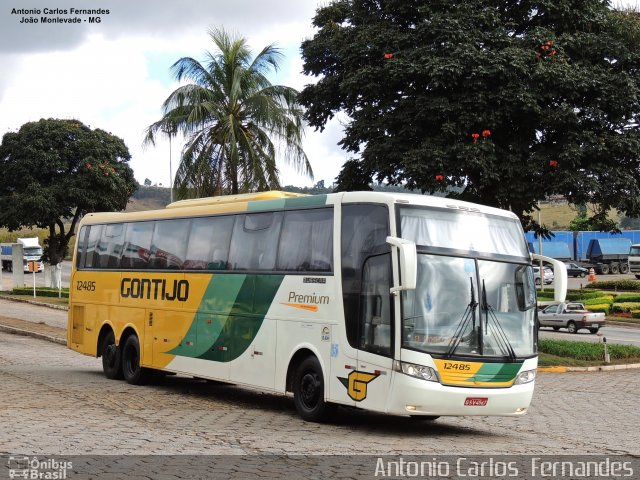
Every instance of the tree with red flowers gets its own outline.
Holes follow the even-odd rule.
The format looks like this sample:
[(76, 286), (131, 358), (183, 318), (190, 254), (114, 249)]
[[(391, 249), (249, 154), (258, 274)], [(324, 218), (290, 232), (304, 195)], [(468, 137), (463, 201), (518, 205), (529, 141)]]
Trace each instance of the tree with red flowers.
[(122, 139), (100, 129), (92, 129), (76, 120), (42, 119), (22, 125), (18, 132), (4, 134), (0, 149), (0, 226), (13, 230), (23, 227), (35, 226), (49, 229), (49, 237), (45, 241), (45, 257), (52, 266), (58, 264), (67, 253), (70, 239), (75, 233), (77, 224), (84, 214), (95, 211), (122, 211), (138, 185), (129, 166), (130, 154)]
[(637, 12), (614, 11), (607, 0), (556, 0), (552, 2), (495, 0), (473, 1), (336, 0), (318, 9), (313, 23), (318, 32), (302, 44), (305, 73), (320, 78), (301, 92), (300, 101), (307, 109), (307, 121), (319, 130), (339, 111), (349, 115), (340, 145), (354, 155), (338, 177), (338, 188), (356, 188), (374, 181), (405, 185), (426, 192), (444, 191), (451, 196), (511, 210), (519, 215), (526, 229), (539, 229), (533, 214), (538, 200), (550, 195), (564, 195), (572, 204), (594, 204), (602, 213), (614, 208), (629, 215), (640, 215), (640, 18)]

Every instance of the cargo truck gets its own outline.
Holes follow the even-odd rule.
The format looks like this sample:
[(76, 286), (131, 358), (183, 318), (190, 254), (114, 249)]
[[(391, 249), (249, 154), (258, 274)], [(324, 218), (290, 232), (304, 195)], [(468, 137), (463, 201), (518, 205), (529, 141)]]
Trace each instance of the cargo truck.
[(581, 266), (585, 268), (594, 268), (596, 274), (624, 274), (628, 273), (629, 269), (628, 259), (631, 246), (631, 241), (626, 238), (607, 238), (605, 239), (591, 239), (588, 246), (586, 257), (588, 262), (581, 262)]
[[(22, 267), (24, 272), (29, 272), (29, 266), (28, 262), (33, 261), (37, 262), (37, 271), (41, 273), (44, 269), (44, 265), (42, 261), (43, 250), (39, 243), (39, 239), (36, 237), (31, 238), (18, 238), (17, 243), (23, 246), (23, 258)], [(14, 244), (8, 243), (2, 243), (0, 247), (2, 267), (3, 270), (12, 271), (14, 270), (12, 253)]]

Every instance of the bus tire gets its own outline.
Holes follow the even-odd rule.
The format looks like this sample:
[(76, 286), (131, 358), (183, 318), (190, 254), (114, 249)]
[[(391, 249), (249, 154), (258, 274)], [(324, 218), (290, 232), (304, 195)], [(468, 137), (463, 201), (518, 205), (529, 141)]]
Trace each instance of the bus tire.
[(122, 348), (122, 369), (124, 378), (127, 383), (134, 385), (141, 385), (147, 382), (149, 372), (140, 366), (140, 345), (137, 335), (133, 334), (126, 338), (126, 340)]
[(321, 366), (318, 360), (315, 356), (307, 356), (301, 362), (296, 371), (293, 385), (294, 397), (294, 402), (298, 413), (303, 420), (313, 422), (323, 422), (328, 418), (332, 410), (332, 405), (328, 404), (324, 399), (325, 390), (324, 385), (324, 379)]
[(103, 369), (103, 372), (106, 378), (111, 379), (123, 379), (123, 374), (121, 362), (121, 352), (115, 342), (115, 336), (112, 330), (108, 332), (103, 340), (101, 346), (101, 353)]

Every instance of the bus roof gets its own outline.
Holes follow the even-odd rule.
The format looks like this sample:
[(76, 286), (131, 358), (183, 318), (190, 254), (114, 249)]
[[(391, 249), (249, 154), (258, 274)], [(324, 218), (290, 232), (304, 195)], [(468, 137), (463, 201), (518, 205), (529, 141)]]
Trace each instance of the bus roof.
[(177, 201), (169, 204), (165, 209), (134, 212), (119, 212), (89, 213), (82, 219), (84, 224), (148, 220), (186, 216), (193, 216), (251, 211), (272, 210), (339, 203), (371, 203), (402, 204), (438, 207), (496, 215), (514, 219), (518, 218), (514, 213), (496, 208), (448, 198), (416, 194), (388, 192), (342, 192), (323, 195), (308, 195), (278, 191), (271, 191), (229, 196), (209, 197), (197, 199)]

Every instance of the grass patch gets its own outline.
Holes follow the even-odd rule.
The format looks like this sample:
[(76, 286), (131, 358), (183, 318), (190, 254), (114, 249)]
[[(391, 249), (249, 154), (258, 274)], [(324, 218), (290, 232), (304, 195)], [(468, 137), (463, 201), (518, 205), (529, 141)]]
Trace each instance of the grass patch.
[[(36, 297), (53, 297), (58, 298), (59, 294), (58, 289), (51, 288), (45, 287), (36, 287)], [(24, 296), (33, 296), (33, 287), (20, 287), (19, 288), (15, 288), (9, 293), (13, 295)], [(61, 292), (61, 296), (68, 299), (69, 295), (69, 288), (62, 288)]]
[[(538, 344), (539, 352), (558, 357), (576, 360), (594, 362), (604, 361), (604, 343), (578, 342), (565, 340), (545, 339), (540, 339)], [(630, 346), (631, 345), (608, 344), (608, 351), (612, 361), (622, 361), (625, 363), (634, 363), (632, 361), (636, 361), (640, 362), (640, 347)]]

